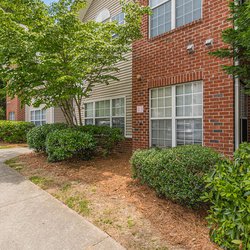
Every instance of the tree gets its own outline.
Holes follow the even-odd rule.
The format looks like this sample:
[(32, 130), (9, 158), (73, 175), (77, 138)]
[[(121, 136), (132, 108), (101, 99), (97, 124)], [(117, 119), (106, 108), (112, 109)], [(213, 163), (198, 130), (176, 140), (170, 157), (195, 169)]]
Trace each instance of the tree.
[[(242, 1), (237, 0), (230, 3), (231, 13), (231, 18), (228, 20), (233, 23), (232, 27), (227, 29), (223, 31), (222, 36), (224, 42), (230, 46), (227, 48), (220, 49), (212, 53), (214, 55), (220, 58), (228, 58), (234, 60), (234, 65), (227, 66), (223, 66), (224, 70), (230, 74), (238, 77), (246, 84), (248, 89), (250, 86), (250, 1), (246, 0), (243, 4)], [(250, 93), (250, 91), (247, 92)]]
[(84, 99), (89, 96), (95, 84), (107, 85), (112, 80), (120, 80), (112, 75), (119, 70), (115, 65), (120, 61), (126, 60), (124, 55), (131, 50), (131, 43), (142, 36), (140, 30), (143, 15), (150, 12), (149, 8), (141, 6), (138, 2), (122, 2), (123, 10), (125, 14), (125, 25), (120, 25), (116, 22), (98, 23), (94, 21), (83, 23), (79, 18), (79, 10), (84, 7), (85, 1), (81, 0), (60, 0), (48, 7), (40, 0), (11, 0), (0, 0), (0, 66), (0, 75), (7, 83), (7, 92), (10, 97), (18, 96), (23, 104), (38, 106), (44, 103), (46, 108), (57, 106), (61, 108), (68, 124), (82, 124), (81, 116)]
[(3, 81), (0, 80), (0, 120), (4, 120), (6, 117), (6, 94)]

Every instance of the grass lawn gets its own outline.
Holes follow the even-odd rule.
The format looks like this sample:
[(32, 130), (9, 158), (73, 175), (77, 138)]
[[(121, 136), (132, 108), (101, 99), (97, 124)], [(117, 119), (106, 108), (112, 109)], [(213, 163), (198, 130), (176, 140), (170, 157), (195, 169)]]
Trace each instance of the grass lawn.
[(167, 200), (158, 198), (154, 192), (146, 186), (131, 178), (131, 168), (129, 162), (130, 155), (118, 154), (104, 159), (98, 158), (88, 162), (80, 161), (71, 161), (59, 163), (47, 163), (45, 155), (32, 153), (33, 154), (24, 155), (8, 162), (10, 166), (17, 170), (33, 182), (73, 209), (110, 235), (128, 249), (180, 249), (205, 250), (219, 249), (209, 241), (209, 230), (207, 229), (204, 212), (200, 211), (193, 211), (182, 207)]
[(3, 149), (13, 148), (20, 147), (27, 147), (27, 144), (16, 144), (6, 143), (0, 142), (0, 150)]

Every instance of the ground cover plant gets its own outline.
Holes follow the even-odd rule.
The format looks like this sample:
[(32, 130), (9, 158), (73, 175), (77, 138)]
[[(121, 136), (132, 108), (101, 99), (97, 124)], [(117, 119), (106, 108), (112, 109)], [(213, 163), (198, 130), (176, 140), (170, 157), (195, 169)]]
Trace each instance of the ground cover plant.
[(221, 156), (212, 149), (203, 147), (198, 145), (189, 145), (168, 149), (153, 149), (136, 151), (133, 155), (131, 161), (133, 169), (134, 177), (139, 179), (142, 183), (146, 183), (155, 190), (160, 195), (180, 204), (195, 208), (199, 207), (202, 203), (201, 196), (205, 190), (205, 183), (202, 176), (212, 170), (216, 163), (220, 160)]
[(4, 142), (13, 143), (22, 143), (26, 142), (26, 136), (29, 131), (34, 127), (34, 124), (29, 122), (17, 121), (0, 121), (0, 141)]
[(209, 190), (205, 195), (204, 199), (212, 204), (209, 213), (208, 219), (211, 229), (211, 239), (225, 249), (231, 250), (235, 249), (235, 250), (239, 249), (244, 250), (250, 249), (250, 144), (244, 143), (240, 147), (235, 154), (234, 161), (225, 160), (221, 163), (216, 165), (216, 167), (212, 173), (206, 175), (205, 179)]

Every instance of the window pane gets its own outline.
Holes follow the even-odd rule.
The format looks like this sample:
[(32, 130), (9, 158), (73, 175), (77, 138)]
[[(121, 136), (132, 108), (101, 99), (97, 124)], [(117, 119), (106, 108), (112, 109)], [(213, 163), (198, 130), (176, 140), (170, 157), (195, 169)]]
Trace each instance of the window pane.
[(201, 18), (202, 4), (202, 0), (176, 0), (176, 26), (178, 27), (199, 19)]
[(119, 117), (124, 116), (125, 112), (125, 105), (124, 107), (125, 103), (124, 98), (118, 98), (120, 99), (116, 99), (112, 100), (112, 116), (114, 116)]
[(98, 117), (109, 117), (110, 115), (110, 100), (105, 100), (107, 101), (102, 101), (96, 102), (95, 107), (95, 116)]
[(193, 117), (191, 116), (197, 117), (201, 117), (202, 115), (203, 105), (203, 98), (202, 87), (202, 83), (199, 82), (195, 83), (184, 84), (176, 87), (176, 116), (179, 117)]
[(93, 117), (93, 103), (86, 103), (85, 106), (85, 117)]
[(85, 119), (85, 125), (93, 125), (94, 124), (93, 119)]
[(186, 120), (182, 119), (184, 120), (177, 120), (176, 129), (176, 133), (177, 145), (199, 144), (202, 144), (202, 119), (192, 119)]
[(96, 124), (94, 125), (101, 126), (110, 126), (110, 119), (108, 118), (102, 118), (104, 119), (99, 118), (101, 119), (96, 119)]
[(150, 25), (151, 33), (151, 37), (153, 37), (159, 35), (168, 31), (171, 30), (171, 0), (164, 3), (164, 1), (158, 1), (160, 0), (156, 1), (151, 1), (151, 7), (153, 7), (157, 5), (159, 2), (163, 4), (160, 5), (152, 9), (153, 14), (152, 15), (150, 18), (151, 22)]
[(113, 118), (112, 121), (112, 127), (116, 128), (120, 128), (122, 131), (124, 135), (125, 129), (125, 118)]
[(151, 116), (154, 118), (162, 118), (166, 117), (167, 118), (172, 116), (172, 98), (171, 93), (172, 95), (171, 87), (166, 87), (164, 88), (152, 89), (151, 92)]
[(171, 147), (172, 145), (172, 121), (170, 120), (152, 120), (151, 125), (152, 128), (151, 133), (151, 143), (153, 147)]

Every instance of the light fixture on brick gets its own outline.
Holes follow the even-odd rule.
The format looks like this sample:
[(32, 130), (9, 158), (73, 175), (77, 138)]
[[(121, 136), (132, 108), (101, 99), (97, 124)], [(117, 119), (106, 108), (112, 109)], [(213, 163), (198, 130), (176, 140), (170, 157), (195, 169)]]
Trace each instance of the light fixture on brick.
[(205, 41), (205, 45), (208, 47), (212, 47), (213, 45), (213, 39), (211, 38), (212, 39), (208, 39)]
[(194, 44), (189, 44), (187, 47), (188, 54), (189, 53), (191, 53), (189, 54), (194, 53), (195, 49)]

